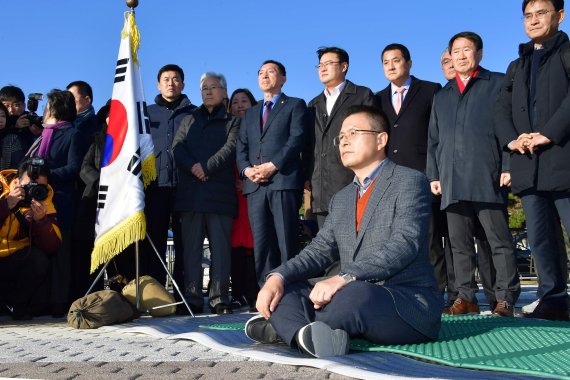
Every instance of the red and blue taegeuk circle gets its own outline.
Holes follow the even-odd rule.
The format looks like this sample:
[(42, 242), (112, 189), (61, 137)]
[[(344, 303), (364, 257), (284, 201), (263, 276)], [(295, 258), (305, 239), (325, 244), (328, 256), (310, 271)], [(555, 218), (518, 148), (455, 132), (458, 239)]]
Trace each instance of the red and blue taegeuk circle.
[(128, 127), (127, 111), (121, 101), (114, 99), (111, 101), (108, 125), (105, 143), (104, 153), (102, 163), (102, 167), (105, 167), (113, 163), (118, 156), (122, 148), (126, 135)]

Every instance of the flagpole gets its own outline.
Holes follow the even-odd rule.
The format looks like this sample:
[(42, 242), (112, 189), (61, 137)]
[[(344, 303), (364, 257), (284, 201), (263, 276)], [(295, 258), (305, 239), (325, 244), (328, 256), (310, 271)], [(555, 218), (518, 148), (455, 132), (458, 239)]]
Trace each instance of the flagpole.
[(136, 303), (136, 309), (141, 312), (140, 303), (140, 284), (139, 277), (140, 279), (139, 268), (139, 242), (138, 239), (135, 243), (135, 275), (136, 279), (135, 283)]

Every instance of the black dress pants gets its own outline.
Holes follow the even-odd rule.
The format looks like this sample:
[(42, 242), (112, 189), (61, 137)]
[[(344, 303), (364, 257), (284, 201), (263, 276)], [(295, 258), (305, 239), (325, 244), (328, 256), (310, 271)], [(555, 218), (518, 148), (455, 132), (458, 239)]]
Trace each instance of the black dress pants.
[(496, 279), (495, 294), (497, 301), (506, 300), (514, 305), (520, 293), (520, 283), (516, 263), (516, 259), (508, 224), (505, 206), (501, 204), (478, 202), (461, 201), (449, 206), (446, 210), (451, 244), (454, 260), (454, 268), (458, 293), (460, 297), (471, 303), (477, 304), (476, 294), (479, 288), (472, 281), (476, 265), (476, 255), (474, 245), (474, 239), (476, 232), (476, 221), (479, 221), (485, 233), (492, 252), (492, 261), (496, 271)]
[(335, 294), (330, 303), (320, 310), (315, 310), (309, 297), (312, 287), (308, 282), (296, 282), (287, 285), (283, 296), (278, 306), (271, 316), (269, 321), (281, 337), (291, 346), (296, 347), (295, 335), (302, 327), (315, 321), (322, 321), (333, 329), (343, 329), (352, 337), (360, 337), (376, 343), (389, 344), (410, 344), (430, 341), (430, 339), (416, 330), (402, 319), (399, 315), (390, 292), (382, 286), (361, 281), (355, 281), (346, 285), (342, 290)]

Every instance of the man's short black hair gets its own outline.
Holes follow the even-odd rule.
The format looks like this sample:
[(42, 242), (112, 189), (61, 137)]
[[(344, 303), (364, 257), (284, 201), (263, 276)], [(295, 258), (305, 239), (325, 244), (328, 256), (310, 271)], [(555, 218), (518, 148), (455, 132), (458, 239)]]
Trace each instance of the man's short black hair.
[[(557, 12), (563, 9), (564, 9), (564, 0), (543, 0), (549, 2), (554, 6), (554, 8)], [(522, 7), (522, 12), (524, 15), (526, 7), (529, 3), (533, 3), (537, 0), (523, 0)]]
[(483, 41), (481, 37), (477, 34), (473, 32), (467, 31), (463, 32), (458, 33), (451, 38), (448, 45), (448, 48), (451, 54), (452, 48), (452, 46), (455, 40), (459, 38), (463, 38), (467, 39), (472, 42), (475, 46), (477, 51), (483, 49)]
[(388, 51), (397, 50), (399, 50), (401, 53), (406, 62), (408, 62), (411, 60), (411, 56), (408, 48), (402, 44), (396, 43), (391, 43), (384, 48), (381, 54), (381, 59), (383, 60), (384, 53)]
[(160, 68), (157, 75), (157, 81), (160, 82), (160, 80), (162, 73), (166, 72), (171, 71), (177, 72), (180, 77), (182, 82), (184, 82), (184, 73), (183, 69), (179, 66), (175, 64), (167, 64)]
[(93, 92), (92, 88), (88, 83), (84, 81), (78, 80), (79, 81), (74, 81), (67, 85), (66, 89), (68, 90), (72, 87), (77, 87), (78, 93), (83, 96), (88, 96), (91, 100), (92, 103), (93, 101)]
[(366, 105), (354, 105), (347, 108), (344, 115), (344, 119), (345, 119), (352, 115), (357, 114), (365, 114), (370, 118), (373, 129), (378, 131), (385, 132), (389, 134), (389, 127), (386, 115), (378, 108)]
[(38, 172), (39, 176), (49, 177), (50, 173), (50, 169), (43, 159), (38, 157), (33, 157), (24, 161), (19, 165), (17, 173), (19, 179), (21, 179), (25, 173), (28, 173), (28, 169), (32, 166), (33, 163), (37, 163), (40, 159), (43, 164), (35, 165), (39, 168)]
[(285, 66), (281, 63), (277, 61), (273, 60), (270, 59), (263, 62), (261, 66), (265, 65), (266, 64), (275, 64), (278, 68), (279, 71), (281, 75), (286, 76), (286, 71)]
[(71, 92), (55, 89), (50, 91), (47, 95), (47, 102), (46, 107), (49, 111), (53, 117), (55, 117), (59, 121), (64, 121), (73, 122), (77, 115), (74, 96)]
[(5, 113), (5, 117), (8, 118), (9, 114), (7, 107), (1, 102), (0, 103), (0, 111), (3, 111)]
[(341, 63), (345, 62), (349, 65), (349, 55), (344, 49), (336, 47), (320, 47), (317, 51), (318, 58), (320, 62), (320, 60), (324, 54), (331, 53), (333, 53), (337, 55), (338, 59)]
[(0, 101), (15, 101), (23, 103), (25, 103), (25, 96), (23, 91), (18, 87), (12, 85), (8, 85), (0, 89)]

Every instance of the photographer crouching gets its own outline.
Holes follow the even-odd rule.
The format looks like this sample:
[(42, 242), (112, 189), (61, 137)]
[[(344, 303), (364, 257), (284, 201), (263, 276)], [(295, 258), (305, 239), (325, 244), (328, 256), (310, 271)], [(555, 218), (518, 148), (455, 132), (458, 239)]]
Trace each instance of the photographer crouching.
[(5, 304), (15, 320), (31, 319), (30, 303), (39, 287), (44, 283), (49, 272), (50, 264), (49, 254), (54, 253), (59, 247), (61, 243), (61, 234), (57, 224), (55, 208), (52, 201), (53, 191), (48, 184), (49, 170), (43, 159), (34, 157), (21, 164), (18, 170), (8, 170), (0, 171), (0, 183), (2, 187), (0, 198), (0, 301)]

